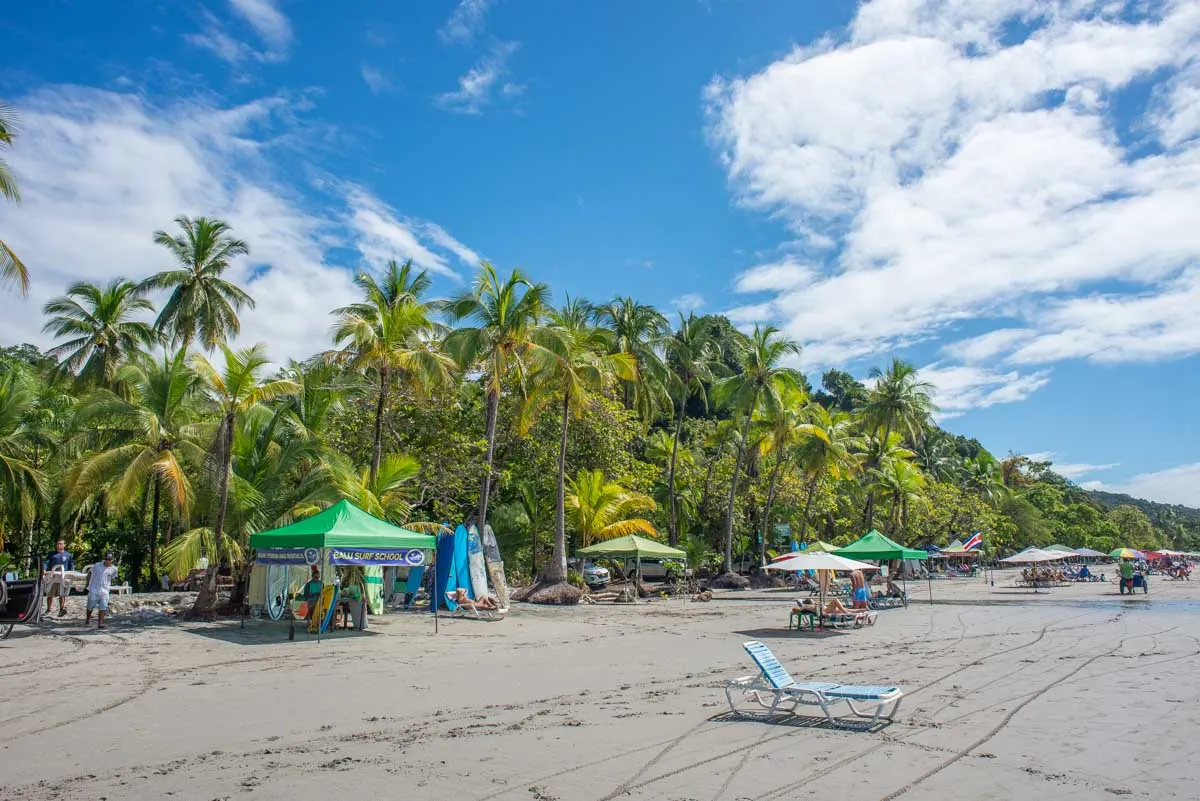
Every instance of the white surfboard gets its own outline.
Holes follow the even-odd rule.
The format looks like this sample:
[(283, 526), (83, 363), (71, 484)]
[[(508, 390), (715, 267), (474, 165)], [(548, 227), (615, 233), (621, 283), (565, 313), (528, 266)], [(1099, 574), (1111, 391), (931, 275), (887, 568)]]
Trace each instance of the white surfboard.
[(488, 588), (485, 564), (481, 541), (480, 537), (475, 526), (471, 525), (468, 529), (468, 538), (467, 545), (469, 568), (469, 576), (472, 589), (476, 600), (488, 594)]

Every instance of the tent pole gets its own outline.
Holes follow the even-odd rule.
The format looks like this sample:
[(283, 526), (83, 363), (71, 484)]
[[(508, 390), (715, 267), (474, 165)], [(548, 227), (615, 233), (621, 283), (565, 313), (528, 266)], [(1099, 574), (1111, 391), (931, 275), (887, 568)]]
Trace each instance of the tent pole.
[(435, 534), (434, 541), (433, 577), (432, 584), (433, 591), (431, 595), (430, 603), (435, 625), (435, 636), (439, 631), (439, 613), (440, 597), (438, 589), (437, 566), (438, 546), (440, 539), (440, 535)]
[(932, 571), (927, 570), (927, 581), (929, 597), (929, 604), (933, 606), (932, 591)]

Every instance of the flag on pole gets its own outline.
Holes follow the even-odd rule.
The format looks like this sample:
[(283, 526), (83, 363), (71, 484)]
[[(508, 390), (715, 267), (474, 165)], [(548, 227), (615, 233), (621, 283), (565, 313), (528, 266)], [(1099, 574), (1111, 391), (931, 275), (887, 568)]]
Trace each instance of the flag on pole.
[(975, 550), (981, 548), (982, 544), (982, 533), (976, 532), (963, 544), (963, 550)]

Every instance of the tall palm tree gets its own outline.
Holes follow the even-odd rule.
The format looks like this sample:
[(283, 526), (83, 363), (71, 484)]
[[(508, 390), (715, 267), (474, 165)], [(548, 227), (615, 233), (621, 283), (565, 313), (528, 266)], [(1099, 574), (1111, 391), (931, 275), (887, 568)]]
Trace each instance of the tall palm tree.
[[(910, 443), (916, 443), (936, 408), (931, 397), (933, 385), (919, 378), (917, 368), (895, 357), (887, 370), (872, 368), (870, 375), (876, 382), (869, 393), (867, 402), (862, 411), (862, 419), (869, 433), (878, 434), (879, 441), (887, 444), (893, 431), (899, 431)], [(874, 489), (869, 487), (864, 508), (863, 527), (868, 531), (873, 524), (874, 510)], [(880, 463), (872, 461), (870, 468), (877, 469)]]
[(346, 400), (357, 395), (361, 390), (361, 383), (358, 376), (345, 373), (336, 365), (322, 359), (313, 359), (303, 363), (292, 361), (285, 371), (285, 375), (297, 384), (297, 393), (287, 399), (289, 414), (286, 421), (296, 436), (323, 446), (326, 442), (329, 427), (336, 415), (344, 409)]
[[(988, 505), (995, 505), (1010, 493), (1004, 481), (1004, 475), (1000, 463), (985, 450), (964, 464), (960, 478), (960, 491), (958, 507), (952, 512), (947, 529), (947, 534), (951, 536), (957, 522), (963, 514), (962, 508), (968, 495), (974, 495)], [(966, 524), (969, 529), (973, 521), (969, 509), (966, 513)]]
[(670, 395), (678, 405), (668, 472), (669, 521), (668, 540), (673, 547), (679, 543), (678, 512), (675, 501), (675, 489), (678, 450), (689, 399), (697, 392), (707, 402), (704, 384), (712, 384), (723, 371), (723, 364), (713, 336), (711, 321), (689, 313), (686, 318), (681, 315), (679, 325), (672, 334), (662, 339), (669, 375)]
[(205, 217), (191, 218), (181, 214), (174, 219), (182, 232), (174, 236), (163, 230), (154, 232), (154, 242), (166, 248), (178, 262), (178, 268), (157, 273), (140, 284), (143, 290), (167, 290), (171, 292), (155, 323), (155, 328), (173, 343), (186, 350), (197, 338), (205, 350), (211, 352), (241, 331), (238, 312), (245, 308), (254, 309), (254, 299), (242, 289), (221, 277), (235, 258), (249, 254), (249, 246), (243, 241), (232, 236), (230, 225), (220, 220)]
[[(30, 280), (27, 268), (3, 240), (0, 240), (0, 284), (14, 284), (22, 296), (27, 294)], [(16, 134), (17, 118), (11, 107), (0, 101), (0, 153), (11, 147)], [(13, 202), (20, 202), (20, 191), (14, 175), (4, 159), (0, 157), (0, 195)]]
[(800, 391), (803, 381), (799, 372), (782, 364), (784, 359), (799, 355), (800, 346), (792, 340), (779, 336), (779, 330), (772, 326), (756, 326), (752, 335), (742, 339), (738, 354), (741, 372), (719, 381), (714, 387), (714, 398), (722, 405), (731, 407), (742, 420), (741, 438), (730, 483), (725, 530), (724, 571), (732, 574), (732, 552), (735, 505), (738, 482), (747, 449), (751, 423), (756, 412), (761, 408), (768, 414), (774, 414), (782, 405), (785, 392), (789, 390)]
[[(224, 356), (224, 368), (220, 371), (204, 356), (196, 354), (193, 360), (193, 368), (198, 375), (202, 389), (221, 416), (212, 455), (217, 470), (215, 510), (211, 527), (213, 543), (222, 543), (229, 496), (229, 484), (233, 455), (234, 435), (239, 416), (254, 405), (296, 392), (298, 387), (291, 379), (261, 380), (261, 373), (269, 363), (263, 345), (258, 345), (236, 351), (221, 343), (220, 348)], [(215, 599), (217, 571), (220, 563), (220, 558), (211, 558), (204, 591), (197, 597), (195, 610), (206, 613)]]
[(61, 360), (61, 369), (77, 373), (81, 381), (110, 386), (122, 361), (153, 345), (158, 341), (154, 331), (147, 323), (131, 318), (139, 311), (153, 311), (153, 304), (143, 296), (144, 290), (126, 279), (116, 278), (103, 287), (85, 282), (78, 282), (69, 287), (65, 295), (48, 302), (42, 311), (51, 317), (42, 330), (69, 339), (49, 349), (48, 354)]
[(773, 457), (773, 464), (768, 483), (768, 491), (763, 511), (762, 532), (759, 544), (760, 564), (766, 565), (766, 546), (768, 537), (773, 528), (771, 515), (778, 487), (779, 477), (791, 464), (796, 455), (796, 447), (811, 437), (824, 437), (824, 430), (808, 421), (807, 396), (802, 388), (787, 386), (780, 393), (780, 405), (766, 408), (759, 421), (762, 428), (762, 436), (758, 444), (760, 455)]
[(525, 408), (537, 408), (546, 402), (555, 401), (560, 405), (560, 437), (557, 464), (557, 483), (555, 537), (551, 560), (544, 568), (544, 578), (548, 585), (566, 581), (566, 462), (569, 422), (572, 417), (581, 418), (589, 406), (593, 393), (601, 392), (612, 377), (631, 382), (636, 376), (636, 360), (631, 354), (618, 351), (611, 353), (609, 332), (594, 326), (591, 321), (591, 307), (584, 301), (568, 299), (564, 306), (550, 314), (550, 324), (544, 331), (557, 339), (550, 350), (552, 357), (537, 371), (535, 388)]
[(652, 306), (643, 304), (628, 296), (617, 296), (606, 304), (594, 308), (595, 318), (599, 324), (612, 332), (611, 346), (614, 353), (624, 353), (634, 359), (637, 372), (635, 378), (622, 381), (622, 397), (626, 410), (637, 410), (643, 422), (648, 423), (654, 418), (664, 399), (667, 377), (667, 372), (656, 348), (659, 342), (671, 330), (665, 316)]
[(477, 516), (478, 530), (484, 531), (494, 467), (497, 416), (504, 381), (512, 379), (523, 389), (530, 370), (550, 364), (556, 354), (545, 345), (556, 348), (557, 336), (546, 334), (539, 324), (545, 312), (550, 290), (545, 283), (532, 283), (518, 268), (502, 281), (492, 265), (484, 261), (472, 288), (449, 301), (446, 307), (451, 318), (457, 322), (468, 321), (474, 324), (453, 330), (445, 340), (445, 348), (463, 370), (481, 368), (486, 403), (485, 418), (486, 441), (485, 462)]
[(32, 458), (34, 451), (30, 428), (27, 423), (28, 417), (35, 407), (36, 395), (22, 374), (15, 370), (10, 370), (0, 375), (0, 548), (3, 547), (3, 529), (10, 527), (21, 531), (31, 524), (38, 508), (45, 498), (48, 479), (44, 472), (36, 466)]
[(569, 480), (570, 493), (567, 497), (567, 509), (572, 528), (578, 533), (582, 547), (596, 542), (632, 534), (656, 535), (655, 529), (648, 520), (634, 515), (655, 510), (656, 506), (653, 500), (646, 495), (630, 491), (616, 483), (608, 482), (601, 471), (583, 470)]
[(879, 467), (872, 470), (873, 486), (884, 492), (891, 500), (891, 507), (886, 530), (887, 535), (894, 538), (907, 528), (907, 517), (910, 504), (922, 500), (921, 490), (926, 486), (926, 479), (919, 466), (913, 462), (913, 452), (900, 447), (898, 435), (892, 435), (893, 442), (886, 455), (881, 458)]
[(67, 503), (75, 507), (102, 489), (109, 509), (120, 515), (142, 504), (148, 483), (153, 495), (149, 536), (151, 585), (157, 577), (160, 510), (165, 499), (169, 521), (177, 514), (186, 524), (192, 508), (194, 493), (185, 465), (201, 466), (205, 452), (193, 441), (198, 434), (193, 402), (200, 381), (186, 363), (186, 352), (181, 349), (173, 355), (165, 355), (157, 360), (143, 353), (119, 370), (119, 379), (125, 391), (120, 395), (103, 388), (91, 395), (76, 416), (76, 427), (84, 432), (87, 439), (101, 442), (101, 448), (76, 465), (68, 474)]
[(798, 541), (805, 541), (811, 507), (819, 481), (827, 477), (837, 482), (847, 479), (857, 471), (860, 461), (857, 451), (862, 447), (861, 440), (854, 433), (854, 421), (850, 414), (843, 412), (832, 412), (820, 403), (810, 403), (808, 410), (809, 424), (819, 431), (798, 446), (797, 457), (805, 483), (805, 501)]
[(364, 294), (364, 301), (335, 310), (338, 319), (334, 333), (335, 346), (343, 347), (334, 357), (354, 368), (373, 374), (378, 384), (369, 481), (374, 482), (381, 464), (383, 420), (393, 383), (398, 383), (421, 395), (450, 384), (453, 360), (438, 349), (434, 340), (443, 332), (431, 316), (434, 305), (423, 300), (432, 283), (425, 270), (414, 273), (410, 261), (401, 266), (394, 261), (388, 262), (381, 282), (364, 272), (354, 280)]
[(334, 471), (332, 488), (338, 497), (347, 499), (368, 513), (398, 525), (409, 524), (413, 509), (411, 499), (414, 488), (413, 484), (420, 474), (420, 463), (415, 457), (401, 452), (388, 455), (374, 475), (367, 470), (355, 471), (344, 464)]

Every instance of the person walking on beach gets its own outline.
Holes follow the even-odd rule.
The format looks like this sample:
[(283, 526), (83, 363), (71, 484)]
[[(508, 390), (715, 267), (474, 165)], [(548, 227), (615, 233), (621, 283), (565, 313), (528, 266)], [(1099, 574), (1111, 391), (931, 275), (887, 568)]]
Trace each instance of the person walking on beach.
[(109, 591), (117, 572), (112, 552), (107, 552), (103, 560), (89, 567), (87, 584), (88, 590), (86, 609), (85, 626), (89, 625), (93, 610), (97, 610), (98, 616), (97, 630), (105, 630), (104, 619), (109, 607)]
[[(66, 602), (70, 589), (70, 585), (67, 581), (65, 575), (55, 574), (49, 577), (46, 589), (46, 614), (50, 615), (54, 596), (57, 593), (59, 600), (59, 618), (66, 615)], [(56, 550), (48, 556), (43, 565), (45, 571), (49, 573), (57, 568), (61, 567), (63, 572), (75, 572), (75, 567), (72, 554), (66, 550), (66, 542), (62, 539), (58, 539), (56, 543)]]

